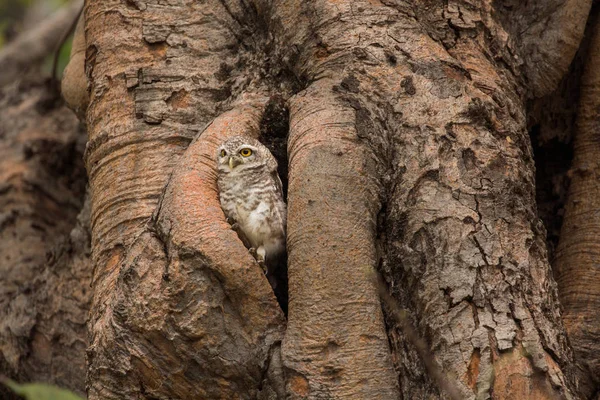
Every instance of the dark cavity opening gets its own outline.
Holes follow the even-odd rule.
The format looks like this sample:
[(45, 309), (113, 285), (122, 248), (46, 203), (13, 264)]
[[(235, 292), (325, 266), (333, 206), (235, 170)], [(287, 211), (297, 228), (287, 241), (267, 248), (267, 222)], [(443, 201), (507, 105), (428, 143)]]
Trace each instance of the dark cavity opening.
[(554, 252), (558, 244), (564, 213), (564, 208), (567, 198), (570, 180), (568, 173), (572, 163), (573, 155), (572, 142), (568, 143), (560, 140), (556, 137), (546, 141), (540, 139), (540, 125), (535, 125), (530, 130), (536, 170), (536, 201), (539, 215), (545, 226), (547, 233), (547, 242), (550, 260), (553, 259)]
[[(288, 167), (287, 144), (289, 129), (289, 112), (286, 101), (282, 96), (278, 95), (271, 97), (265, 109), (260, 126), (260, 135), (259, 139), (271, 152), (278, 161), (278, 172), (281, 179), (284, 198), (287, 200), (288, 182)], [(287, 264), (287, 253), (279, 262), (278, 266), (269, 280), (282, 310), (287, 318), (288, 304), (288, 287)]]

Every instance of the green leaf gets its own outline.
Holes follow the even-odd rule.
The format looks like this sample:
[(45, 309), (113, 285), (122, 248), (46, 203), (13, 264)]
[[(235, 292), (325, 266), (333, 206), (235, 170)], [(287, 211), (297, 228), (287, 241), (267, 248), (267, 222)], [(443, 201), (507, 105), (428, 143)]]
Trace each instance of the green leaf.
[(18, 384), (10, 379), (6, 379), (2, 382), (12, 390), (12, 391), (28, 400), (84, 400), (83, 398), (68, 390), (51, 385), (40, 383)]

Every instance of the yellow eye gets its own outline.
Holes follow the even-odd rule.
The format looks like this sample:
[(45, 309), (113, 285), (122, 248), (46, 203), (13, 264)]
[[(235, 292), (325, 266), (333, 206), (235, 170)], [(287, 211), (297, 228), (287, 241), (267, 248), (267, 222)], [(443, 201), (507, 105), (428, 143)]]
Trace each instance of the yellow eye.
[(225, 157), (226, 153), (226, 152), (225, 150), (221, 150), (220, 155), (221, 157)]
[(249, 148), (245, 148), (241, 150), (240, 149), (240, 154), (245, 157), (249, 157), (252, 153), (252, 150), (248, 149)]

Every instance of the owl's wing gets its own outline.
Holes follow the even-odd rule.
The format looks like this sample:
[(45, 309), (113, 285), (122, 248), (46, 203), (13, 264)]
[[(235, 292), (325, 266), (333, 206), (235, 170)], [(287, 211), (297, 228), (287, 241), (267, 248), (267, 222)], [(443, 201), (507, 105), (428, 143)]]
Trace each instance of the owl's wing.
[(279, 197), (283, 198), (283, 194), (282, 183), (280, 178), (278, 174), (276, 169), (271, 172), (271, 174), (277, 193), (281, 196)]
[[(239, 226), (233, 226), (232, 224), (232, 229), (236, 232), (239, 238), (247, 249), (251, 248), (252, 246), (249, 240), (243, 231)], [(238, 224), (233, 224), (236, 225)]]

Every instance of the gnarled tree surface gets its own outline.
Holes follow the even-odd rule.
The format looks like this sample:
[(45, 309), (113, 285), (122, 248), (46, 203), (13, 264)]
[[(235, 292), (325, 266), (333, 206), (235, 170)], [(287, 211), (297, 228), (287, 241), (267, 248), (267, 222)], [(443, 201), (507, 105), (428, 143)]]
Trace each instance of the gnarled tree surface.
[[(507, 33), (488, 25), (502, 45), (499, 49), (492, 49), (503, 55), (502, 59), (514, 68), (523, 72), (527, 89), (537, 97), (549, 94), (554, 90), (567, 71), (579, 47), (584, 34), (587, 18), (592, 4), (591, 0), (548, 0), (531, 2), (525, 1), (500, 0), (492, 2), (493, 13)], [(473, 18), (468, 6), (464, 4), (455, 8), (454, 17), (471, 25), (477, 22), (477, 17)], [(467, 18), (463, 14), (466, 9)]]
[[(269, 285), (246, 250), (226, 224), (217, 199), (214, 163), (217, 141), (233, 134), (257, 134), (261, 115), (248, 106), (211, 123), (221, 105), (239, 85), (249, 85), (231, 73), (235, 66), (245, 62), (239, 22), (222, 2), (172, 4), (99, 2), (88, 3), (86, 10), (87, 73), (92, 93), (87, 114), (89, 141), (86, 157), (92, 196), (92, 225), (95, 268), (89, 361), (90, 398), (184, 397), (201, 398), (252, 398), (260, 391), (281, 390), (262, 382), (268, 375), (271, 355), (276, 354), (284, 319)], [(173, 175), (153, 226), (147, 226), (171, 171)], [(179, 158), (199, 129), (205, 130), (201, 138), (189, 147), (184, 159)]]
[[(269, 376), (270, 359), (279, 349), (285, 324), (283, 315), (261, 269), (224, 220), (217, 196), (214, 159), (218, 145), (229, 136), (243, 133), (256, 137), (260, 120), (260, 104), (237, 107), (215, 120), (204, 132), (200, 139), (191, 144), (170, 180), (154, 219), (137, 238), (121, 265), (115, 291), (104, 304), (108, 311), (96, 324), (96, 335), (91, 350), (94, 365), (102, 368), (91, 375), (91, 397), (122, 398), (124, 393), (134, 393), (141, 390), (150, 397), (207, 398), (255, 398), (259, 392), (284, 394), (281, 378)], [(103, 373), (104, 369), (118, 369), (124, 372), (117, 380)]]
[[(94, 266), (88, 375), (90, 399), (153, 398), (403, 398), (426, 399), (444, 396), (425, 365), (436, 366), (463, 398), (577, 398), (581, 395), (564, 329), (535, 203), (534, 167), (525, 114), (527, 96), (551, 92), (566, 71), (583, 33), (589, 0), (512, 5), (505, 2), (394, 2), (386, 0), (291, 0), (286, 2), (227, 0), (156, 2), (89, 1), (85, 10), (86, 70), (90, 101), (86, 116), (89, 138), (85, 159), (90, 180), (92, 245)], [(287, 157), (277, 154), (282, 165), (289, 161), (289, 312), (287, 322), (261, 270), (226, 223), (216, 193), (215, 150), (221, 140), (238, 133), (258, 137), (266, 143), (279, 141), (284, 124), (269, 114), (278, 95), (287, 101), (290, 120)], [(424, 364), (390, 310), (381, 308), (374, 272), (381, 273), (393, 297), (407, 312), (430, 350), (433, 362)]]

